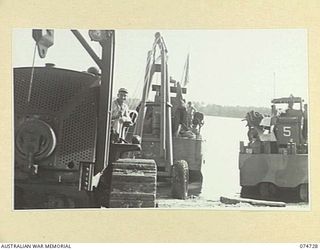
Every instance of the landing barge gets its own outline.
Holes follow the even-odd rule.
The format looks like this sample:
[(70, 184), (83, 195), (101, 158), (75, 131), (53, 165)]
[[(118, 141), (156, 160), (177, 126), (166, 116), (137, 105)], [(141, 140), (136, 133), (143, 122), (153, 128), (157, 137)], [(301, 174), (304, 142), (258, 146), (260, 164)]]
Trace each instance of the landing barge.
[[(253, 111), (247, 113), (245, 120), (247, 121), (249, 142), (246, 146), (244, 142), (240, 142), (239, 164), (241, 192), (241, 197), (269, 200), (294, 201), (296, 202), (301, 201), (307, 202), (309, 198), (308, 185), (308, 140), (307, 131), (308, 125), (307, 105), (303, 105), (303, 100), (299, 97), (291, 97), (278, 98), (272, 100), (271, 116), (265, 116)], [(280, 105), (288, 105), (286, 111), (281, 112)]]

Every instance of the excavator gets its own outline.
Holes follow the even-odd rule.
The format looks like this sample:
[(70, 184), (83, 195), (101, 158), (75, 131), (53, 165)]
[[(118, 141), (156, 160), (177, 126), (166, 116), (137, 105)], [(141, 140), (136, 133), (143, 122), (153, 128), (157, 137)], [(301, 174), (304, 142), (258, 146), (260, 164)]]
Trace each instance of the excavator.
[[(141, 151), (141, 146), (137, 138), (131, 142), (119, 141), (111, 132), (111, 107), (113, 83), (113, 75), (115, 51), (115, 30), (88, 30), (90, 42), (77, 30), (70, 30), (73, 35), (96, 64), (100, 70), (84, 72), (58, 68), (53, 64), (47, 64), (43, 67), (18, 67), (13, 69), (14, 91), (14, 209), (50, 209), (73, 208), (133, 208), (156, 207), (156, 195), (157, 167), (154, 159), (135, 159), (122, 157), (128, 152)], [(35, 42), (40, 58), (45, 58), (50, 47), (54, 45), (54, 30), (46, 29), (32, 30), (32, 36)], [(101, 48), (101, 55), (97, 56), (90, 43), (97, 43)]]
[[(204, 160), (203, 158), (202, 147), (204, 141), (201, 136), (201, 128), (204, 123), (204, 118), (203, 114), (199, 112), (195, 112), (192, 120), (192, 124), (187, 125), (186, 103), (183, 94), (186, 94), (187, 89), (171, 77), (169, 77), (168, 62), (168, 50), (164, 39), (158, 31), (155, 38), (152, 48), (147, 55), (147, 64), (144, 77), (144, 84), (142, 96), (138, 108), (138, 115), (133, 134), (142, 137), (142, 151), (138, 152), (136, 158), (140, 157), (148, 159), (154, 159), (156, 163), (158, 179), (167, 180), (167, 185), (171, 186), (171, 198), (186, 199), (188, 196), (189, 183), (198, 183), (200, 187), (195, 193), (200, 193), (203, 178), (201, 171)], [(160, 76), (160, 83), (154, 81)], [(153, 93), (153, 101), (151, 98), (151, 90)], [(129, 138), (131, 133), (128, 133)]]

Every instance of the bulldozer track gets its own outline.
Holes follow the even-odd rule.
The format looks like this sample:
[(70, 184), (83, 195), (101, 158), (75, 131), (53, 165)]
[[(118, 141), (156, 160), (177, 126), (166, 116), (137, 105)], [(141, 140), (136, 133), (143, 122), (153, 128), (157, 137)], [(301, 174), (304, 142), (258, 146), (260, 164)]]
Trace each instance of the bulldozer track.
[(156, 187), (157, 175), (156, 164), (154, 160), (132, 159), (120, 159), (112, 164), (112, 176), (110, 197), (109, 206), (111, 208), (127, 208), (156, 207)]

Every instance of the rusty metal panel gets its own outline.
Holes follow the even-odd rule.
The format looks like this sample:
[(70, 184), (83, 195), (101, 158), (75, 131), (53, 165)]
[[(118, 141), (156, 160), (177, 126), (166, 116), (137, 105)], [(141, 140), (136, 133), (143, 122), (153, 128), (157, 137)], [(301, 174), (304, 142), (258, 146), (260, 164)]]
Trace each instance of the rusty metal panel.
[(291, 155), (279, 154), (240, 154), (239, 157), (240, 179), (240, 186), (253, 186), (259, 183), (264, 182), (270, 182), (280, 187), (295, 187), (303, 183), (308, 183), (308, 155), (304, 154)]

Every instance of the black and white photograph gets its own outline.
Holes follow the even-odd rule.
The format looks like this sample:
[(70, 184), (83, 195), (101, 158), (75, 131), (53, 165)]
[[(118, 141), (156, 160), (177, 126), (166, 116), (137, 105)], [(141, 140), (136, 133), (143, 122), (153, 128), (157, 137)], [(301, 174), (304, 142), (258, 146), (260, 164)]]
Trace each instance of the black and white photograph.
[(51, 29), (31, 28), (16, 28), (12, 29), (13, 139), (13, 210), (65, 209), (199, 209), (222, 210), (309, 211), (313, 195), (309, 190), (308, 123), (308, 33), (306, 29), (148, 29), (105, 29), (101, 30), (69, 29)]

